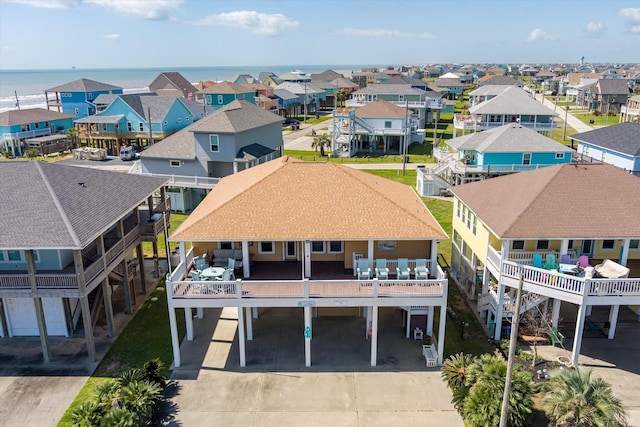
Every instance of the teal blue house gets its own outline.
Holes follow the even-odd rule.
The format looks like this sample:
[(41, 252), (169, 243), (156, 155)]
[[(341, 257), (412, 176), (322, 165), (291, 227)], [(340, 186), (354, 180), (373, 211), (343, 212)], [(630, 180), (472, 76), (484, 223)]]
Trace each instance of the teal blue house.
[(449, 148), (448, 152), (438, 151), (437, 156), (442, 164), (446, 164), (448, 169), (446, 174), (452, 183), (459, 184), (497, 175), (522, 171), (571, 162), (574, 150), (547, 137), (529, 128), (514, 123), (470, 134), (445, 141)]
[(256, 98), (255, 90), (236, 84), (225, 81), (223, 82), (217, 83), (198, 92), (196, 96), (200, 99), (204, 99), (204, 103), (212, 107), (216, 110), (236, 100), (244, 100), (256, 105), (255, 96)]
[(7, 111), (0, 113), (0, 151), (5, 152), (10, 151), (13, 156), (21, 156), (24, 151), (24, 141), (29, 138), (39, 137), (57, 134), (66, 134), (68, 129), (73, 128), (73, 115), (62, 113), (41, 108), (33, 108), (29, 109)]
[(81, 118), (97, 113), (93, 102), (100, 94), (123, 94), (123, 89), (119, 87), (87, 79), (81, 79), (45, 90), (45, 95), (48, 109), (73, 115), (76, 118)]
[(105, 148), (114, 155), (118, 155), (120, 146), (125, 145), (150, 145), (186, 127), (203, 116), (205, 110), (205, 106), (196, 102), (172, 96), (158, 96), (154, 94), (129, 94), (125, 95), (102, 95), (96, 100), (96, 104), (101, 111), (97, 114), (82, 118), (75, 121), (77, 136), (82, 145)]

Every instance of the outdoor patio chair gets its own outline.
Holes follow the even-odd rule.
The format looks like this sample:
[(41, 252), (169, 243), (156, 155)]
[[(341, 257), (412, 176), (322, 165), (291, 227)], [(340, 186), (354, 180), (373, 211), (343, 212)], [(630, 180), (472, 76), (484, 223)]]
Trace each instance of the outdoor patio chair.
[(194, 259), (195, 264), (198, 271), (201, 271), (207, 268), (208, 268), (208, 264), (207, 264), (205, 259), (204, 256), (202, 256)]
[(230, 281), (235, 280), (235, 276), (233, 272), (233, 270), (225, 269), (225, 270), (222, 274), (217, 280), (226, 281)]
[(579, 265), (582, 269), (583, 268), (589, 267), (589, 260), (588, 256), (584, 255), (583, 255), (579, 257)]
[(201, 281), (200, 273), (197, 271), (192, 270), (190, 273), (190, 274), (192, 281)]
[(228, 258), (228, 263), (226, 268), (227, 270), (231, 270), (233, 272), (235, 268), (235, 259), (233, 258)]
[(552, 342), (552, 346), (556, 346), (554, 345), (558, 344), (563, 347), (564, 340), (565, 338), (563, 334), (558, 331), (557, 327), (551, 327), (550, 330), (550, 335)]
[(545, 268), (548, 270), (557, 270), (558, 266), (556, 260), (556, 255), (550, 253), (546, 255), (545, 260)]
[(539, 253), (534, 253), (533, 256), (532, 263), (533, 267), (540, 268), (544, 268), (543, 264), (542, 255)]
[(561, 263), (564, 264), (571, 264), (571, 258), (569, 254), (563, 254), (561, 258)]
[(359, 280), (369, 280), (371, 277), (371, 270), (368, 263), (368, 259), (366, 258), (360, 258), (358, 260), (357, 275)]
[(387, 264), (386, 259), (376, 259), (376, 266), (375, 268), (376, 278), (380, 280), (388, 280), (388, 276), (389, 270), (387, 267)]
[(428, 279), (429, 270), (426, 266), (427, 264), (427, 260), (425, 259), (416, 259), (416, 265), (414, 270), (415, 274), (415, 279), (417, 280), (421, 279), (426, 280)]
[(396, 269), (397, 273), (397, 277), (400, 281), (402, 279), (406, 280), (410, 280), (410, 269), (408, 265), (408, 259), (406, 258), (399, 258), (398, 261), (398, 265)]

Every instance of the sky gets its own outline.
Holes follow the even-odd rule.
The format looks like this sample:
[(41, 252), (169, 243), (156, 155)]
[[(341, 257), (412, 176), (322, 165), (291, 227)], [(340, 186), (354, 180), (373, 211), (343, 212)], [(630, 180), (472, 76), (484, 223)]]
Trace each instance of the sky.
[(471, 63), (577, 63), (583, 55), (586, 63), (640, 63), (640, 1), (596, 0), (465, 0), (253, 0), (0, 0), (0, 69), (113, 68), (153, 67), (386, 64), (396, 66), (404, 64)]

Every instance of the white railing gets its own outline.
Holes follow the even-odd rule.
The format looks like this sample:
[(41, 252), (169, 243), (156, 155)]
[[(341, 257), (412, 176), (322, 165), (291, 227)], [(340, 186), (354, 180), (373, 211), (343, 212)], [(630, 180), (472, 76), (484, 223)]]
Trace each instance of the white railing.
[(569, 293), (582, 295), (584, 287), (585, 279), (581, 278), (530, 266), (520, 265), (506, 260), (503, 264), (502, 276), (517, 280), (522, 273), (524, 282)]
[(640, 296), (640, 279), (605, 279), (598, 278), (589, 280), (588, 296)]
[(496, 270), (499, 270), (501, 261), (501, 253), (496, 250), (492, 247), (490, 246), (488, 247), (487, 256), (487, 262), (495, 267)]
[(427, 298), (442, 297), (444, 288), (448, 284), (445, 273), (439, 268), (437, 274), (443, 278), (427, 280), (388, 280), (380, 281), (376, 279), (368, 280), (324, 280), (320, 281), (298, 280), (243, 281), (239, 279), (234, 282), (206, 281), (184, 281), (168, 282), (170, 298), (233, 298), (237, 299), (252, 298), (322, 298), (341, 297), (364, 298)]
[(162, 178), (169, 180), (165, 185), (201, 188), (207, 188), (212, 189), (218, 184), (221, 178), (204, 177), (196, 176), (189, 176), (166, 174), (162, 174), (143, 172), (136, 168), (131, 168), (128, 172), (146, 176)]

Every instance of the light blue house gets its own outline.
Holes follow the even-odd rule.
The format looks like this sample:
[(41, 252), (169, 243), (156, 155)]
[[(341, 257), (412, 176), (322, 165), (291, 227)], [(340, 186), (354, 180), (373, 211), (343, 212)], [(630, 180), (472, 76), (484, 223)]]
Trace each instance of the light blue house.
[(73, 127), (73, 115), (62, 113), (41, 108), (33, 108), (29, 109), (7, 111), (0, 113), (0, 151), (5, 152), (10, 150), (13, 156), (21, 156), (24, 150), (24, 139), (59, 134), (66, 134), (67, 130)]
[(218, 109), (236, 100), (244, 100), (249, 102), (255, 104), (255, 91), (249, 88), (225, 81), (213, 85), (201, 90), (197, 94), (198, 98), (204, 98), (205, 105), (211, 105), (214, 109)]
[(247, 101), (237, 99), (194, 124), (170, 136), (142, 152), (139, 173), (165, 177), (169, 179), (167, 190), (172, 202), (172, 209), (181, 212), (190, 211), (200, 202), (208, 190), (214, 187), (221, 177), (233, 174), (281, 156), (283, 148), (281, 117)]
[(203, 116), (206, 110), (204, 105), (196, 102), (173, 96), (160, 96), (148, 94), (106, 95), (100, 95), (96, 101), (96, 106), (100, 110), (97, 114), (79, 119), (75, 121), (78, 139), (85, 145), (109, 149), (116, 156), (121, 145), (150, 145), (163, 139), (179, 130), (184, 128)]
[(293, 93), (286, 89), (282, 88), (278, 89), (274, 89), (274, 94), (278, 101), (278, 108), (282, 115), (288, 116), (296, 114), (296, 108), (299, 104), (299, 99), (297, 95)]
[(623, 169), (637, 176), (640, 176), (640, 124), (636, 124), (628, 122), (624, 122), (619, 124), (589, 131), (570, 136), (569, 138), (578, 142), (577, 153), (588, 159), (608, 163)]
[[(123, 89), (119, 87), (83, 78), (75, 81), (45, 90), (45, 95), (48, 109), (54, 110), (72, 115), (77, 118), (80, 118), (95, 114), (96, 111), (93, 102), (100, 94), (123, 94)], [(53, 93), (53, 98), (50, 100), (50, 93)]]
[(448, 152), (436, 150), (441, 165), (447, 165), (447, 169), (441, 173), (453, 184), (460, 184), (499, 175), (571, 162), (574, 150), (534, 131), (518, 124), (509, 124), (480, 132), (477, 132), (445, 141), (449, 148)]
[[(109, 337), (114, 335), (114, 305), (111, 297), (117, 292), (124, 296), (125, 310), (131, 315), (136, 295), (146, 295), (145, 268), (139, 268), (143, 263), (142, 241), (157, 242), (158, 233), (165, 232), (164, 217), (167, 205), (164, 192), (164, 179), (130, 175), (89, 168), (42, 162), (0, 162), (0, 182), (12, 184), (0, 185), (0, 227), (3, 231), (0, 243), (0, 337), (40, 336), (34, 345), (42, 344), (43, 360), (48, 363), (58, 350), (48, 344), (51, 336), (73, 336), (82, 323), (90, 363), (95, 361), (94, 325), (96, 320), (105, 320)], [(5, 338), (7, 346), (12, 346), (13, 338)], [(135, 287), (133, 277), (139, 278)], [(24, 341), (14, 344), (22, 346)]]

